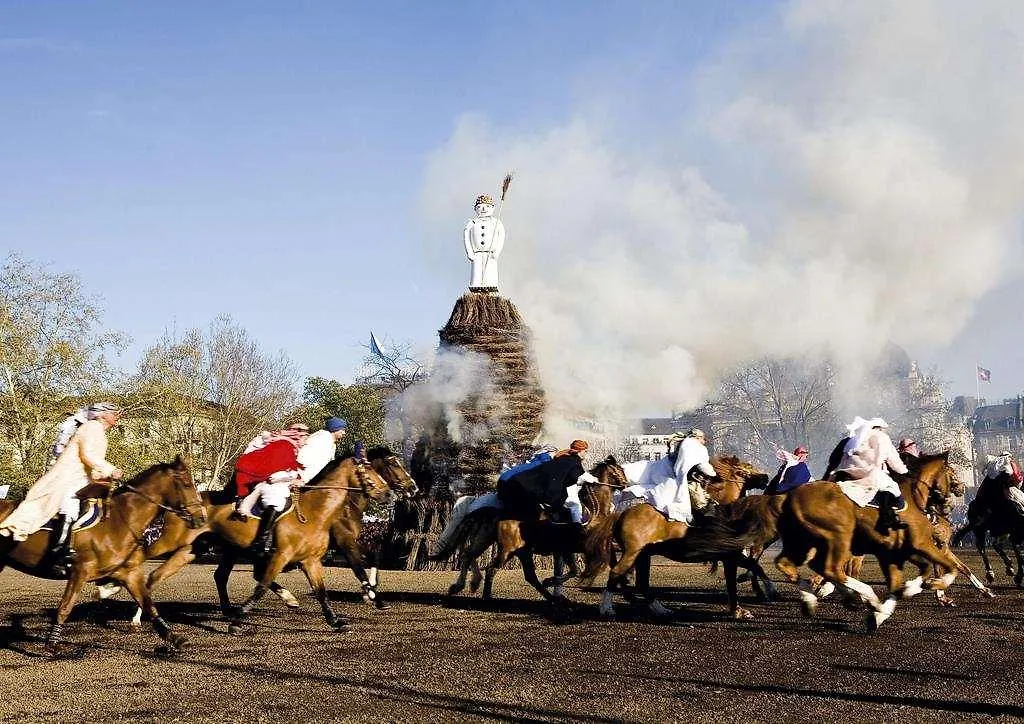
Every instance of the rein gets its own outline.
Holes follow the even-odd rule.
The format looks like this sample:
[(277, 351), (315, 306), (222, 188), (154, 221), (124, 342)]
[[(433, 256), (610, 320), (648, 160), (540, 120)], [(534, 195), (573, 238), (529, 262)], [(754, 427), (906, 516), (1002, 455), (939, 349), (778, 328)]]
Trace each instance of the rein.
[(159, 508), (173, 513), (184, 519), (186, 516), (191, 517), (190, 508), (201, 507), (202, 503), (198, 503), (182, 506), (169, 506), (154, 499), (147, 494), (129, 484), (123, 484), (121, 489), (138, 495)]

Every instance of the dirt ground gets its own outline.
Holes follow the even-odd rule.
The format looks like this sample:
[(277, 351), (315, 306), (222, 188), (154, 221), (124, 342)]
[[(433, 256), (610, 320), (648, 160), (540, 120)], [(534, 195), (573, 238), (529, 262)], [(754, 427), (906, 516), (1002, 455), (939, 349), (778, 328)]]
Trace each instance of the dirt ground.
[[(77, 656), (57, 661), (41, 657), (41, 642), (62, 586), (8, 571), (0, 574), (0, 669), (3, 673), (0, 721), (266, 722), (363, 721), (707, 721), (886, 721), (1015, 720), (1024, 717), (1024, 595), (1001, 580), (997, 598), (987, 601), (958, 583), (954, 590), (959, 607), (946, 610), (927, 594), (899, 606), (892, 620), (874, 635), (864, 634), (860, 615), (834, 602), (823, 603), (817, 620), (801, 620), (794, 590), (785, 588), (783, 601), (769, 606), (745, 601), (757, 618), (733, 622), (724, 613), (720, 578), (700, 566), (661, 565), (653, 577), (676, 614), (670, 621), (652, 620), (621, 602), (618, 620), (604, 621), (596, 616), (597, 592), (569, 588), (569, 597), (585, 606), (574, 621), (558, 620), (521, 581), (520, 571), (503, 571), (495, 586), (496, 600), (488, 605), (468, 596), (446, 606), (443, 597), (451, 574), (382, 572), (381, 589), (393, 607), (377, 612), (362, 604), (348, 570), (328, 570), (335, 608), (349, 619), (353, 631), (341, 635), (328, 629), (300, 574), (286, 573), (280, 581), (300, 595), (302, 608), (293, 612), (269, 594), (239, 635), (231, 635), (216, 609), (211, 566), (194, 566), (156, 591), (164, 615), (190, 639), (191, 647), (171, 661), (154, 653), (158, 640), (150, 629), (135, 634), (124, 621), (133, 611), (127, 603), (82, 601), (67, 632)], [(251, 590), (247, 569), (237, 571), (232, 594), (239, 599)], [(113, 621), (105, 626), (97, 620), (105, 609)], [(877, 569), (868, 569), (867, 578), (880, 585)]]

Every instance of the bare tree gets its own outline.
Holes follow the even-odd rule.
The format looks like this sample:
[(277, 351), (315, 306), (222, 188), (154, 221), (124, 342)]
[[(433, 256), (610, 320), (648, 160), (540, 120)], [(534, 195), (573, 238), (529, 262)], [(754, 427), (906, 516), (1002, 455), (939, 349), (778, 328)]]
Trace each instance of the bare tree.
[(718, 393), (711, 405), (715, 428), (716, 447), (723, 451), (733, 452), (762, 460), (772, 460), (776, 449), (804, 445), (826, 457), (836, 440), (836, 431), (842, 428), (833, 405), (834, 371), (829, 362), (804, 359), (765, 359), (726, 375), (720, 385)]
[(357, 380), (360, 384), (368, 385), (378, 390), (384, 401), (389, 416), (398, 421), (401, 431), (403, 454), (408, 463), (412, 452), (414, 436), (412, 418), (406, 406), (405, 393), (413, 386), (426, 380), (428, 376), (424, 362), (413, 355), (410, 343), (404, 342), (386, 349), (378, 346), (374, 340), (368, 347), (368, 353), (363, 360), (363, 372)]
[(137, 372), (129, 382), (129, 396), (138, 410), (151, 416), (159, 429), (156, 435), (172, 438), (178, 448), (193, 458), (196, 469), (204, 472), (211, 482), (226, 480), (229, 465), (244, 449), (249, 440), (294, 408), (296, 401), (296, 375), (292, 364), (285, 355), (265, 353), (245, 330), (228, 317), (218, 317), (207, 330), (192, 329), (179, 336), (169, 332), (158, 342), (145, 351)]
[(41, 474), (54, 432), (54, 428), (82, 397), (108, 388), (115, 375), (106, 355), (122, 348), (125, 340), (120, 334), (103, 329), (101, 308), (96, 297), (88, 295), (77, 275), (55, 273), (44, 267), (11, 254), (0, 270), (0, 435), (8, 450), (7, 468), (22, 482)]

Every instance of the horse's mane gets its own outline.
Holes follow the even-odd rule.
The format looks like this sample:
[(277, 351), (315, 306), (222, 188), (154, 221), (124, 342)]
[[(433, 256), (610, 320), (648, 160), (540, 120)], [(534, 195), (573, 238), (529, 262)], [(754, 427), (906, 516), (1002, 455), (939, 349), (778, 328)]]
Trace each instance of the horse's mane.
[(313, 486), (323, 481), (323, 479), (332, 473), (343, 463), (347, 460), (352, 459), (352, 455), (348, 457), (337, 457), (333, 459), (322, 468), (313, 479), (306, 483), (304, 487), (308, 487)]
[(618, 465), (618, 463), (613, 456), (609, 456), (609, 457), (596, 463), (590, 470), (590, 474), (599, 479), (600, 479), (603, 473), (613, 464)]
[(119, 495), (127, 491), (127, 486), (133, 486), (155, 474), (165, 472), (172, 469), (177, 469), (178, 461), (172, 462), (158, 462), (134, 476), (126, 482), (120, 484), (120, 486), (111, 496)]
[(394, 455), (394, 452), (386, 445), (379, 445), (368, 449), (366, 452), (367, 459), (372, 461), (385, 458)]

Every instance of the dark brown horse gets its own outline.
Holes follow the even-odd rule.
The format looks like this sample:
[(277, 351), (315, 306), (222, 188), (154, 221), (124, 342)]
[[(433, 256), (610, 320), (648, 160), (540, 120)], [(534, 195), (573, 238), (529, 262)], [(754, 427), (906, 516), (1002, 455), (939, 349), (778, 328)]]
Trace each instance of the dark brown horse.
[[(108, 500), (106, 516), (94, 526), (74, 533), (74, 547), (77, 551), (64, 593), (47, 639), (47, 647), (52, 652), (57, 652), (64, 624), (74, 606), (78, 593), (86, 582), (111, 578), (125, 587), (136, 601), (147, 613), (157, 634), (175, 651), (185, 644), (184, 637), (173, 632), (154, 604), (141, 566), (146, 559), (141, 537), (143, 532), (163, 512), (169, 513), (169, 518), (181, 521), (183, 526), (197, 528), (205, 523), (205, 511), (187, 465), (178, 457), (171, 463), (156, 464), (117, 489)], [(44, 567), (50, 532), (43, 530), (32, 535), (22, 544), (0, 537), (0, 568), (7, 565), (31, 575), (47, 578), (55, 577)], [(14, 504), (4, 501), (0, 506), (0, 521), (14, 510)]]
[[(635, 567), (637, 572), (637, 587), (647, 599), (649, 608), (656, 614), (663, 615), (671, 612), (649, 595), (649, 568), (651, 555), (661, 555), (690, 562), (722, 560), (725, 565), (727, 589), (730, 593), (730, 610), (737, 616), (749, 615), (738, 606), (735, 594), (736, 567), (742, 564), (761, 567), (741, 553), (743, 548), (751, 544), (751, 538), (761, 536), (759, 523), (756, 533), (744, 533), (742, 529), (746, 522), (740, 523), (720, 514), (728, 505), (719, 507), (718, 513), (703, 520), (701, 533), (689, 547), (679, 542), (692, 533), (687, 523), (670, 520), (651, 505), (643, 503), (627, 509), (619, 516), (610, 534), (622, 554), (611, 568), (600, 608), (602, 615), (615, 615), (612, 601), (613, 591), (619, 590), (632, 597), (626, 578)], [(745, 487), (766, 483), (767, 477), (764, 472), (734, 456), (715, 457), (711, 462), (717, 473), (717, 480), (710, 481), (709, 490), (726, 501), (737, 501)], [(742, 519), (760, 520), (751, 510)], [(770, 583), (761, 570), (759, 580)]]
[[(342, 515), (331, 525), (331, 537), (337, 550), (344, 554), (363, 591), (364, 600), (377, 608), (385, 607), (377, 593), (377, 584), (380, 549), (370, 551), (371, 568), (367, 571), (367, 553), (359, 541), (359, 537), (362, 530), (363, 516), (369, 501), (369, 497), (352, 495), (349, 499)], [(413, 498), (418, 492), (417, 484), (406, 470), (397, 456), (388, 447), (376, 447), (367, 451), (367, 457), (373, 466), (394, 492), (407, 498)]]
[[(209, 533), (215, 538), (242, 540), (251, 532), (254, 536), (258, 523), (253, 519), (239, 521), (233, 515), (235, 508), (233, 499), (222, 493), (216, 492), (212, 495), (204, 494), (202, 500), (207, 516), (206, 524), (197, 528), (189, 528), (177, 519), (167, 518), (161, 537), (147, 548), (145, 554), (148, 559), (170, 554), (167, 560), (150, 573), (147, 584), (151, 589), (160, 582), (174, 575), (195, 559), (193, 544), (198, 537)], [(367, 452), (367, 458), (372, 468), (385, 482), (390, 489), (402, 495), (414, 495), (417, 487), (397, 458), (387, 447), (374, 447)], [(341, 525), (345, 531), (355, 530), (357, 538), (363, 512), (370, 499), (382, 499), (387, 493), (387, 489), (371, 485), (365, 489), (357, 486), (338, 491), (348, 503), (340, 508), (339, 518), (331, 524), (332, 536), (336, 525)], [(291, 608), (297, 608), (299, 603), (293, 594), (274, 580), (267, 586)], [(101, 598), (107, 598), (117, 593), (119, 586), (105, 586), (100, 589)], [(311, 482), (315, 484), (334, 470), (334, 465), (330, 465)], [(366, 579), (366, 571), (353, 565), (353, 570), (361, 581)], [(141, 625), (142, 610), (138, 609), (132, 623), (135, 627)], [(375, 581), (368, 593), (369, 597), (376, 598)], [(231, 556), (237, 558), (238, 552), (230, 552)], [(226, 606), (222, 597), (222, 606)]]
[[(443, 536), (443, 546), (431, 556), (431, 560), (443, 560), (463, 546), (460, 575), (449, 589), (448, 596), (455, 596), (465, 588), (468, 571), (474, 567), (476, 571), (471, 589), (474, 593), (481, 581), (477, 561), (492, 545), (498, 544), (484, 577), (483, 599), (491, 599), (493, 579), (498, 569), (514, 555), (520, 560), (525, 578), (545, 599), (553, 601), (561, 597), (560, 586), (567, 579), (559, 576), (561, 560), (569, 559), (571, 569), (575, 570), (575, 553), (586, 553), (592, 559), (591, 546), (605, 544), (615, 515), (612, 500), (614, 490), (623, 488), (628, 482), (622, 469), (612, 455), (591, 468), (590, 474), (597, 482), (581, 479), (580, 499), (590, 516), (581, 533), (574, 526), (551, 523), (548, 519), (527, 522), (504, 518), (501, 508), (485, 507), (466, 516), (456, 523), (457, 528)], [(542, 583), (537, 577), (533, 559), (535, 554), (555, 556), (557, 576)], [(549, 592), (545, 584), (555, 586), (555, 593)]]
[[(907, 476), (901, 476), (899, 484), (908, 505), (901, 515), (908, 529), (883, 532), (878, 530), (878, 512), (876, 508), (858, 506), (845, 495), (836, 483), (819, 481), (800, 486), (787, 495), (778, 524), (783, 550), (776, 559), (776, 566), (790, 581), (799, 585), (804, 614), (812, 616), (817, 606), (817, 598), (809, 581), (800, 575), (799, 567), (805, 564), (839, 589), (854, 595), (870, 607), (865, 620), (870, 631), (892, 616), (898, 597), (911, 597), (924, 589), (943, 590), (952, 583), (961, 567), (950, 552), (935, 546), (932, 526), (920, 501), (934, 497), (944, 499), (959, 489), (960, 484), (948, 462), (948, 453), (918, 458)], [(846, 566), (852, 555), (870, 554), (877, 558), (886, 578), (890, 595), (883, 603), (869, 586), (846, 573)], [(921, 574), (904, 584), (902, 569), (908, 562), (917, 566)], [(923, 577), (930, 564), (936, 566), (940, 574), (927, 580)]]
[[(1017, 588), (1024, 588), (1024, 517), (1006, 497), (1002, 491), (1013, 483), (1010, 472), (1003, 471), (997, 476), (983, 481), (977, 495), (968, 507), (966, 524), (952, 537), (952, 544), (957, 545), (969, 533), (973, 533), (977, 549), (983, 561), (988, 582), (994, 582), (995, 575), (987, 553), (987, 539), (990, 534), (993, 540), (993, 547), (1002, 560), (1007, 575), (1012, 577)], [(1008, 538), (1015, 555), (1017, 566), (1015, 570), (1001, 543), (1001, 538)]]

